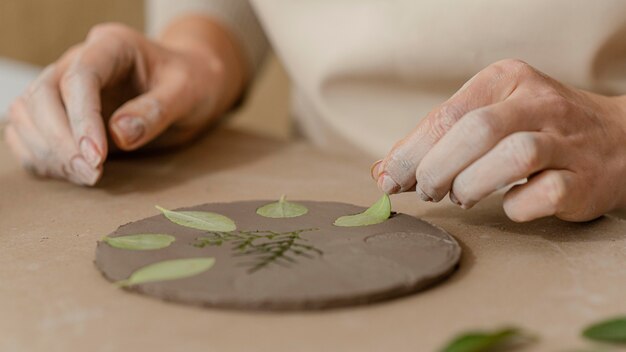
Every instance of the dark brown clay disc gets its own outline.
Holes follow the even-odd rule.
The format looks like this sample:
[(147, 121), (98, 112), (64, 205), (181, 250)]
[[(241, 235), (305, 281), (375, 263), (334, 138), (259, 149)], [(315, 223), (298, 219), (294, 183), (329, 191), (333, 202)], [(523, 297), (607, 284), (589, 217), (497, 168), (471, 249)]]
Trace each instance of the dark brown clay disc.
[[(95, 264), (107, 279), (114, 281), (126, 279), (139, 268), (159, 261), (195, 257), (214, 257), (216, 261), (211, 269), (193, 277), (131, 286), (129, 290), (171, 301), (202, 306), (262, 310), (294, 310), (317, 309), (355, 305), (384, 300), (417, 292), (449, 276), (456, 269), (462, 251), (455, 239), (441, 229), (416, 218), (403, 214), (397, 214), (381, 224), (359, 227), (338, 227), (332, 224), (337, 217), (362, 212), (364, 207), (334, 202), (294, 201), (306, 206), (309, 212), (301, 217), (273, 219), (256, 215), (256, 208), (273, 201), (246, 201), (242, 202), (206, 204), (177, 210), (194, 210), (215, 212), (229, 217), (235, 221), (238, 228), (232, 235), (216, 235), (174, 224), (161, 214), (121, 226), (109, 236), (145, 233), (163, 233), (175, 236), (176, 240), (169, 247), (157, 250), (137, 251), (114, 248), (103, 242), (97, 244)], [(251, 238), (252, 242), (242, 248), (242, 243)]]

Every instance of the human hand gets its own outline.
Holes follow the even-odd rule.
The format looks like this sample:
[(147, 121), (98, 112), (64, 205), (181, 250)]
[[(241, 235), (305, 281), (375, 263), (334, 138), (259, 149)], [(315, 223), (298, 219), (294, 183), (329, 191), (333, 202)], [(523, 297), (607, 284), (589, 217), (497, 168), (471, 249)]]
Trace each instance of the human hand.
[[(172, 50), (149, 40), (140, 33), (121, 24), (107, 24), (93, 27), (85, 42), (70, 49), (59, 60), (48, 67), (12, 105), (8, 114), (9, 122), (5, 130), (5, 139), (13, 152), (25, 167), (42, 176), (66, 179), (78, 184), (94, 185), (101, 176), (103, 163), (110, 150), (118, 148), (127, 152), (149, 144), (158, 147), (183, 143), (199, 132), (219, 110), (224, 94), (224, 71), (220, 56), (209, 50)], [(107, 134), (112, 142), (107, 142)]]
[(606, 97), (568, 87), (545, 75), (523, 62), (515, 60), (504, 60), (489, 66), (466, 83), (454, 96), (431, 112), (411, 133), (397, 143), (383, 160), (373, 164), (372, 175), (384, 192), (393, 193), (415, 190), (422, 200), (439, 202), (448, 192), (452, 202), (468, 209), (493, 192), (517, 181), (527, 179), (526, 183), (515, 185), (505, 193), (503, 207), (508, 217), (518, 223), (552, 215), (571, 221), (583, 221), (590, 220), (626, 203), (626, 100), (622, 97)]

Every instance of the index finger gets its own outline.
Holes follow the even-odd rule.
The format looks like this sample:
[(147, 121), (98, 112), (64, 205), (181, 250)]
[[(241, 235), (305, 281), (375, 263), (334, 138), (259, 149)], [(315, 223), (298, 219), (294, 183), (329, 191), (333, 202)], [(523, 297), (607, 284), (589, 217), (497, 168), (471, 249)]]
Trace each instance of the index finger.
[(134, 55), (127, 44), (126, 40), (117, 35), (112, 35), (110, 29), (97, 27), (91, 31), (85, 44), (66, 64), (67, 68), (60, 79), (60, 90), (75, 141), (84, 157), (92, 167), (96, 168), (100, 166), (104, 160), (108, 150), (105, 125), (103, 120), (100, 93), (101, 89), (110, 83), (124, 76), (133, 65)]
[[(416, 183), (415, 172), (420, 162), (429, 150), (467, 113), (478, 108), (506, 99), (516, 89), (518, 72), (529, 66), (523, 62), (514, 60), (505, 60), (492, 65), (481, 71), (467, 82), (448, 100), (429, 113), (416, 127), (411, 133), (394, 145), (383, 161), (373, 168), (372, 172), (381, 190), (389, 194), (407, 191), (413, 189)], [(428, 200), (424, 195), (424, 200)]]

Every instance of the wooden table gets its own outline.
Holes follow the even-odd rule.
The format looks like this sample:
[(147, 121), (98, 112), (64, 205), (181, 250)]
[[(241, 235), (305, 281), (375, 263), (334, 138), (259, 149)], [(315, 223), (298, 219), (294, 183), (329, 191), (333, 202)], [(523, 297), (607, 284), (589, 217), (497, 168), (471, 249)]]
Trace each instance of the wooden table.
[(6, 146), (0, 143), (0, 351), (402, 351), (434, 351), (458, 331), (514, 324), (536, 333), (542, 338), (532, 351), (555, 351), (586, 346), (578, 332), (589, 322), (626, 312), (626, 223), (614, 214), (590, 223), (575, 224), (549, 219), (519, 225), (508, 220), (501, 209), (501, 196), (495, 195), (470, 211), (464, 211), (445, 201), (440, 204), (421, 203), (413, 193), (392, 197), (394, 210), (418, 216), (444, 228), (458, 239), (464, 251), (460, 269), (449, 281), (420, 294), (375, 305), (319, 312), (271, 313), (202, 309), (169, 303), (119, 290), (101, 277), (93, 264), (95, 241), (124, 223), (155, 214), (154, 203), (170, 208), (207, 202), (275, 198), (284, 193), (294, 199), (333, 200), (368, 205), (378, 198), (379, 192), (368, 176), (370, 160), (326, 155), (301, 142), (282, 143), (230, 130), (219, 130), (186, 150), (161, 156), (146, 156), (107, 162), (104, 179), (94, 188), (83, 188), (61, 182), (39, 180), (24, 173), (10, 156)]

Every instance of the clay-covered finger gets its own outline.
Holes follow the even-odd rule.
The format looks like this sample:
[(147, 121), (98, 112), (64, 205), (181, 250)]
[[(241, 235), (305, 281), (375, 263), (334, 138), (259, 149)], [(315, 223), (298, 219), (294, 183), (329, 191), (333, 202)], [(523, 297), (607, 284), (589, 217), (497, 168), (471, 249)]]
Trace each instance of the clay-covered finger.
[(525, 222), (544, 217), (555, 215), (562, 219), (580, 221), (593, 219), (593, 211), (585, 215), (585, 210), (575, 209), (579, 204), (585, 204), (583, 190), (580, 186), (576, 174), (568, 170), (545, 170), (530, 178), (527, 183), (515, 186), (505, 194), (503, 206), (508, 217), (512, 220), (518, 222)]
[(439, 201), (448, 193), (456, 176), (498, 144), (503, 139), (514, 132), (533, 131), (539, 124), (539, 110), (537, 104), (522, 98), (514, 98), (472, 111), (467, 114), (432, 148), (422, 160), (416, 171), (416, 189), (423, 199)]
[(100, 93), (104, 87), (126, 77), (135, 64), (137, 50), (132, 45), (132, 37), (122, 25), (99, 25), (92, 29), (85, 44), (70, 58), (66, 68), (60, 78), (60, 88), (73, 136), (84, 159), (94, 168), (101, 166), (108, 152), (105, 125), (103, 120)]
[(496, 146), (466, 168), (454, 179), (450, 195), (452, 200), (464, 208), (469, 208), (493, 192), (513, 183), (524, 179), (546, 168), (561, 167), (565, 162), (564, 158), (560, 157), (559, 146), (549, 134), (538, 132), (518, 132), (510, 135), (499, 142)]
[(447, 101), (428, 114), (411, 133), (394, 145), (379, 167), (378, 176), (378, 184), (385, 193), (394, 193), (406, 191), (412, 189), (416, 184), (415, 172), (422, 159), (439, 140), (466, 114), (471, 111), (506, 99), (517, 87), (517, 83), (525, 77), (527, 71), (532, 70), (527, 64), (514, 60), (505, 60), (489, 66), (471, 79), (455, 94)]
[(57, 74), (55, 70), (46, 70), (42, 75), (43, 79), (39, 81), (38, 85), (30, 94), (26, 105), (29, 116), (40, 133), (46, 145), (50, 146), (53, 156), (48, 163), (54, 162), (60, 165), (54, 165), (55, 169), (59, 167), (63, 170), (62, 176), (75, 183), (86, 185), (94, 185), (102, 174), (102, 166), (92, 166), (79, 151), (70, 126), (56, 83)]

